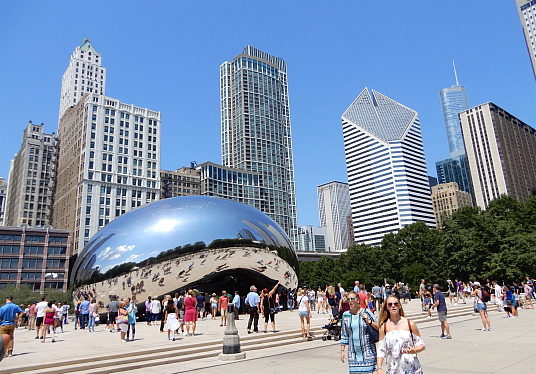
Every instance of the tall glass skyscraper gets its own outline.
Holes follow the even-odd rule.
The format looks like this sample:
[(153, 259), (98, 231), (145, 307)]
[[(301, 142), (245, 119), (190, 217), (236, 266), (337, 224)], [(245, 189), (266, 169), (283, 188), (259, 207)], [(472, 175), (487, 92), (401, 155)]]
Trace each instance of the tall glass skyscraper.
[(373, 90), (371, 95), (366, 87), (342, 115), (343, 131), (355, 243), (380, 244), (384, 235), (398, 230), (417, 221), (422, 221), (431, 228), (435, 227), (435, 220), (433, 212), (419, 120), (417, 112)]
[(284, 60), (270, 55), (248, 45), (243, 51), (230, 62), (224, 62), (220, 67), (221, 124), (222, 148), (222, 164), (227, 167), (260, 173), (262, 177), (262, 193), (261, 210), (279, 224), (297, 247), (297, 222), (291, 130), (286, 64)]
[(436, 169), (439, 183), (441, 184), (455, 182), (458, 184), (458, 188), (462, 191), (464, 191), (474, 196), (471, 182), (471, 178), (467, 156), (464, 152), (463, 154), (436, 162)]
[(452, 157), (465, 153), (463, 138), (461, 130), (460, 121), (458, 114), (470, 107), (464, 85), (457, 85), (440, 90), (440, 100), (443, 113), (450, 153)]

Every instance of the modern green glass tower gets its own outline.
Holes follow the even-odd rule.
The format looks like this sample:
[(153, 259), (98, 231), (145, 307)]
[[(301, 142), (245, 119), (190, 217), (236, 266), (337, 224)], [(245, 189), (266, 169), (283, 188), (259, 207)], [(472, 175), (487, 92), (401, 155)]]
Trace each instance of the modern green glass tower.
[(220, 67), (221, 126), (222, 152), (222, 164), (227, 167), (260, 173), (262, 177), (262, 193), (261, 210), (278, 223), (291, 239), (295, 247), (297, 247), (297, 222), (291, 130), (286, 61), (271, 55), (250, 46), (248, 46), (230, 62), (224, 62)]

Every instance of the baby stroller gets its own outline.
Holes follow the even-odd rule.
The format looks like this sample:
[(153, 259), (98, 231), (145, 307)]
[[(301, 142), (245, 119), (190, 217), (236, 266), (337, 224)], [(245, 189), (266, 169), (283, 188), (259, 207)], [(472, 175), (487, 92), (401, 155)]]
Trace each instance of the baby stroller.
[(341, 336), (341, 327), (339, 323), (339, 318), (334, 318), (336, 319), (333, 319), (327, 324), (321, 327), (326, 330), (325, 331), (322, 337), (322, 341), (332, 340), (339, 341)]

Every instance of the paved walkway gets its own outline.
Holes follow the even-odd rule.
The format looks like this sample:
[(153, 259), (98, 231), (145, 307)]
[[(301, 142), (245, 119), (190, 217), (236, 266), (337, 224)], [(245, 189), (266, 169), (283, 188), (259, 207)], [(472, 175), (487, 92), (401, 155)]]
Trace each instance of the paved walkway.
[[(479, 316), (466, 315), (449, 319), (453, 340), (439, 339), (440, 328), (437, 318), (417, 323), (428, 348), (419, 356), (426, 374), (463, 373), (536, 373), (536, 310), (521, 310), (517, 319), (504, 318), (504, 313), (490, 312), (493, 332), (480, 332), (481, 322)], [(49, 338), (45, 344), (34, 339), (36, 331), (16, 330), (15, 356), (7, 358), (0, 364), (0, 373), (14, 373), (17, 367), (46, 363), (96, 357), (154, 349), (175, 347), (179, 348), (186, 344), (199, 344), (203, 346), (222, 339), (224, 327), (219, 327), (219, 320), (198, 321), (198, 336), (183, 337), (177, 342), (168, 341), (163, 333), (158, 332), (158, 327), (139, 323), (135, 341), (124, 344), (119, 343), (119, 334), (103, 331), (102, 325), (95, 334), (84, 330), (72, 330), (72, 323), (66, 326), (65, 333), (57, 335), (57, 343), (51, 344)], [(234, 372), (241, 373), (278, 373), (282, 372), (335, 374), (347, 372), (347, 366), (339, 361), (339, 344), (332, 341), (323, 342), (319, 338), (323, 331), (318, 328), (327, 322), (327, 315), (313, 313), (312, 325), (318, 339), (310, 342), (302, 342), (297, 332), (298, 344), (284, 344), (270, 348), (247, 351), (245, 360), (234, 362), (225, 362), (218, 360), (217, 356), (201, 359), (185, 361), (169, 365), (162, 363), (142, 369), (129, 370), (130, 374), (145, 373), (179, 373), (183, 372), (210, 373)], [(276, 315), (277, 327), (281, 332), (299, 330), (299, 320), (296, 312), (283, 312)], [(413, 301), (404, 305), (405, 311), (415, 319), (421, 317), (419, 301)], [(242, 316), (237, 325), (243, 342), (262, 334), (246, 335), (246, 316)], [(128, 370), (128, 363), (136, 363), (136, 355), (118, 359), (115, 369)], [(470, 309), (470, 305), (449, 306), (450, 313)]]

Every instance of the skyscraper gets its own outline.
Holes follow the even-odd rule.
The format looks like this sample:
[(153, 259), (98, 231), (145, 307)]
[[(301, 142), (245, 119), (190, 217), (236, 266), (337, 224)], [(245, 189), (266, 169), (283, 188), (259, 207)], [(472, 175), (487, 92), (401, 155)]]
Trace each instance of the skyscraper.
[(440, 90), (440, 100), (442, 109), (451, 158), (466, 152), (465, 151), (462, 134), (458, 114), (463, 111), (469, 108), (468, 98), (464, 86), (460, 85), (456, 81), (457, 85)]
[(55, 176), (57, 164), (57, 140), (54, 133), (50, 134), (44, 133), (44, 125), (35, 125), (30, 121), (23, 133), (21, 148), (12, 161), (9, 174), (9, 181), (4, 225), (9, 226), (17, 226), (24, 224), (31, 226), (42, 226), (50, 224), (55, 184)]
[(439, 94), (443, 114), (450, 154), (449, 158), (436, 162), (436, 167), (439, 184), (456, 182), (461, 190), (473, 195), (472, 185), (471, 185), (468, 166), (459, 117), (459, 113), (469, 108), (468, 98), (464, 86), (459, 84), (455, 67), (454, 69), (456, 80), (456, 85), (441, 90)]
[(511, 195), (519, 201), (524, 202), (531, 196), (536, 195), (536, 130), (496, 105), (488, 102), (460, 113), (462, 127), (476, 203), (479, 207), (486, 209), (489, 203), (503, 194)]
[[(160, 199), (160, 141), (161, 129), (160, 112), (123, 103), (116, 99), (102, 95), (105, 75), (99, 85), (99, 92), (87, 92), (64, 110), (59, 122), (58, 136), (61, 146), (59, 151), (57, 180), (52, 224), (55, 228), (73, 230), (73, 254), (81, 250), (93, 235), (115, 218), (135, 208)], [(76, 48), (74, 55), (91, 52), (87, 57), (95, 58), (94, 49), (86, 38), (84, 45)], [(73, 56), (63, 80), (62, 92), (69, 92), (72, 81), (64, 79), (73, 68)], [(79, 60), (79, 73), (86, 75), (78, 76), (88, 78), (87, 71), (83, 72), (84, 64)], [(64, 98), (62, 93), (61, 103)]]
[(308, 226), (302, 226), (298, 228), (298, 246), (296, 247), (298, 251), (317, 252), (323, 252), (327, 251), (326, 234), (326, 228), (322, 227), (315, 227), (310, 225)]
[(97, 52), (91, 44), (89, 39), (85, 38), (82, 46), (77, 46), (70, 59), (69, 65), (62, 77), (62, 84), (60, 100), (59, 118), (59, 122), (67, 108), (77, 103), (85, 93), (93, 93), (105, 95), (106, 77), (106, 68), (102, 67), (101, 63), (102, 61), (101, 54)]
[(320, 226), (326, 228), (327, 248), (328, 251), (342, 251), (348, 248), (349, 244), (348, 236), (348, 232), (352, 230), (352, 226), (348, 227), (347, 218), (351, 213), (349, 188), (347, 183), (336, 181), (332, 181), (318, 186), (318, 199), (320, 222)]
[(522, 28), (531, 62), (533, 71), (535, 77), (536, 79), (536, 47), (535, 43), (536, 39), (536, 27), (535, 23), (536, 17), (536, 0), (516, 0), (516, 4), (518, 11)]
[(417, 221), (422, 221), (430, 227), (435, 227), (435, 222), (429, 190), (428, 178), (418, 116), (416, 112), (373, 90), (371, 94), (366, 87), (342, 115), (342, 120), (354, 234), (355, 242), (378, 245), (385, 234), (396, 231)]
[(445, 214), (449, 216), (460, 208), (466, 206), (472, 206), (472, 196), (467, 192), (460, 190), (456, 182), (450, 182), (452, 183), (440, 184), (432, 187), (432, 194), (431, 194), (434, 212), (438, 229), (443, 225), (441, 223), (442, 215)]
[(260, 210), (276, 221), (292, 240), (295, 247), (297, 246), (297, 223), (291, 131), (286, 63), (283, 59), (272, 56), (248, 45), (243, 51), (230, 62), (224, 62), (220, 67), (221, 126), (222, 146), (222, 162), (223, 166), (262, 174), (262, 204)]

